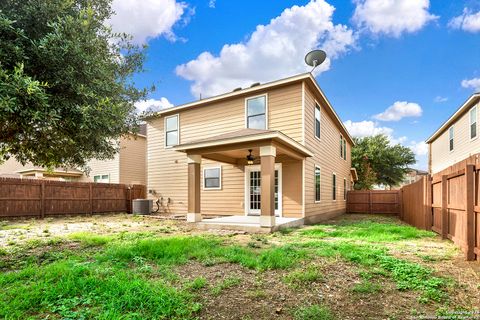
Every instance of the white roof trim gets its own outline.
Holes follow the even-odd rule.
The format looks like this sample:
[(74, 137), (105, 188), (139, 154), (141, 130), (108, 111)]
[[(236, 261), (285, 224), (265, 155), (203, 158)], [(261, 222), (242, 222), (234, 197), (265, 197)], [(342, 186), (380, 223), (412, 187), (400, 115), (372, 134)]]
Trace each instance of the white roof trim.
[(449, 127), (450, 127), (457, 118), (466, 111), (472, 101), (477, 98), (480, 98), (480, 93), (474, 93), (468, 98), (466, 102), (464, 102), (460, 108), (445, 122), (426, 140), (426, 143), (430, 143), (432, 142), (442, 133)]

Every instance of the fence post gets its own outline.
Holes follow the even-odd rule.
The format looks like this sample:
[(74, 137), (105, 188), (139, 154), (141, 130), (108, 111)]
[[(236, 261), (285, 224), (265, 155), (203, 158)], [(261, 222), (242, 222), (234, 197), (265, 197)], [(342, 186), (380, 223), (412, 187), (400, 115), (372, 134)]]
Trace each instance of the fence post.
[(446, 175), (442, 175), (442, 208), (441, 206), (442, 212), (442, 223), (441, 230), (442, 238), (444, 239), (448, 238), (448, 197), (449, 195), (448, 180)]
[(465, 196), (466, 224), (467, 222), (466, 231), (467, 248), (466, 253), (466, 260), (469, 261), (475, 260), (475, 255), (474, 251), (475, 245), (475, 215), (474, 206), (475, 178), (475, 165), (466, 165), (465, 170), (465, 186), (466, 194)]
[(90, 206), (89, 212), (90, 210), (90, 215), (93, 215), (93, 187), (91, 183), (89, 183), (89, 208)]
[(368, 190), (369, 200), (369, 213), (372, 214), (373, 212), (372, 198), (372, 194), (371, 190)]
[(397, 202), (398, 200), (399, 209), (398, 207), (399, 215), (400, 219), (403, 220), (403, 214), (404, 216), (403, 207), (403, 188), (400, 188), (398, 191), (398, 197)]
[(432, 226), (433, 226), (432, 199), (432, 183), (431, 176), (427, 175), (425, 178), (424, 190), (425, 194), (425, 202), (424, 206), (425, 210), (425, 230), (431, 230)]
[(41, 212), (40, 214), (42, 220), (45, 216), (45, 182), (46, 181), (42, 180), (41, 185)]

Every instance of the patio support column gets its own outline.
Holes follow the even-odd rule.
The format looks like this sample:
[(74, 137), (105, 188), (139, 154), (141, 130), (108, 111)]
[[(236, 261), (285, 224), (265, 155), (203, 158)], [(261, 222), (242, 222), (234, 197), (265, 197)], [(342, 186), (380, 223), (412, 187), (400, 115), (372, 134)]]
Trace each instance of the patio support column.
[(272, 146), (264, 146), (260, 147), (261, 169), (261, 206), (260, 227), (273, 227), (275, 223), (275, 166), (276, 148)]
[(202, 219), (201, 213), (200, 198), (200, 175), (201, 155), (187, 155), (188, 169), (188, 205), (187, 222), (200, 222)]

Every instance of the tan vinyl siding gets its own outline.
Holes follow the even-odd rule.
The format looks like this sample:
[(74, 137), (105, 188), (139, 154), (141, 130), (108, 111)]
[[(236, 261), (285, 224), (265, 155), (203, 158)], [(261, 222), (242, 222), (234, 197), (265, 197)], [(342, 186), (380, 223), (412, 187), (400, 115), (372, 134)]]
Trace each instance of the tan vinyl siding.
[(88, 165), (91, 170), (88, 176), (84, 175), (79, 181), (93, 182), (94, 176), (99, 175), (109, 175), (109, 183), (120, 183), (119, 166), (119, 154), (117, 153), (112, 160), (99, 160), (95, 159), (88, 162)]
[(458, 162), (467, 158), (472, 155), (480, 152), (480, 142), (479, 135), (480, 135), (478, 123), (480, 108), (480, 104), (477, 104), (477, 137), (473, 139), (470, 139), (470, 113), (469, 115), (470, 108), (453, 124), (454, 128), (454, 151), (449, 150), (449, 127), (431, 143), (431, 167), (432, 173), (438, 172)]
[[(347, 157), (345, 161), (340, 155), (340, 129), (333, 119), (332, 115), (327, 112), (326, 103), (319, 94), (317, 95), (307, 86), (305, 86), (305, 136), (306, 146), (314, 152), (314, 156), (305, 160), (305, 216), (328, 216), (334, 214), (344, 213), (346, 209), (346, 203), (343, 199), (343, 179), (346, 178), (350, 182), (351, 154), (351, 144), (347, 141)], [(315, 137), (314, 126), (314, 121), (315, 101), (318, 102), (321, 108), (321, 127), (320, 140)], [(321, 183), (321, 198), (320, 202), (315, 203), (315, 186), (314, 175), (315, 165), (319, 166), (321, 170), (320, 185)], [(333, 173), (336, 173), (336, 202), (332, 198), (333, 190), (332, 180)]]
[(129, 184), (146, 184), (146, 137), (129, 135), (128, 139), (123, 137), (120, 141), (120, 145), (119, 174), (120, 174), (119, 181), (120, 183)]
[[(176, 213), (187, 213), (187, 166), (185, 154), (164, 147), (164, 117), (148, 120), (147, 158), (148, 188), (156, 191), (158, 197), (171, 198), (170, 211)], [(245, 174), (244, 167), (202, 159), (202, 182), (201, 199), (202, 213), (219, 215), (234, 214), (245, 214)], [(180, 144), (186, 143), (238, 130), (245, 128), (245, 101), (250, 95), (246, 95), (220, 101), (196, 108), (180, 110), (179, 115), (179, 128)], [(301, 114), (302, 99), (301, 92), (301, 84), (296, 83), (251, 95), (254, 96), (266, 94), (268, 107), (268, 129), (281, 131), (287, 135), (300, 142), (302, 137)], [(222, 190), (203, 190), (203, 166), (222, 166)], [(284, 213), (288, 208), (288, 213), (299, 214), (301, 210), (301, 204), (295, 204), (299, 197), (298, 195), (286, 197), (284, 188)], [(283, 182), (287, 181), (284, 173)]]

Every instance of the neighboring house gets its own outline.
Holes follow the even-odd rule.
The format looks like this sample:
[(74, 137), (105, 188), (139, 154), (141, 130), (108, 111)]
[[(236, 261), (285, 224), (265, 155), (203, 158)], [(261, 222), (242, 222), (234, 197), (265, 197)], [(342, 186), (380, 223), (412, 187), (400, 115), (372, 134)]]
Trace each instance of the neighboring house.
[(255, 84), (247, 88), (163, 110), (147, 118), (147, 182), (150, 193), (169, 200), (169, 210), (174, 213), (187, 213), (187, 221), (201, 221), (203, 215), (258, 215), (261, 226), (270, 227), (275, 224), (275, 216), (302, 218), (305, 223), (313, 222), (344, 213), (346, 209), (346, 193), (354, 182), (350, 154), (353, 140), (311, 74), (308, 73), (264, 84)]
[(113, 159), (109, 160), (92, 160), (88, 164), (91, 170), (88, 175), (79, 170), (73, 169), (58, 168), (51, 170), (46, 170), (45, 168), (34, 166), (30, 164), (23, 165), (12, 158), (8, 160), (0, 166), (0, 177), (29, 178), (70, 181), (83, 182), (117, 183), (128, 184), (146, 184), (146, 143), (145, 126), (142, 126), (139, 134), (136, 135), (130, 134), (126, 137), (120, 138), (120, 149)]
[(428, 176), (428, 172), (423, 170), (415, 169), (411, 168), (405, 176), (404, 180), (398, 185), (400, 186), (396, 186), (395, 189), (399, 189), (406, 185), (408, 185), (418, 181), (424, 176)]
[(467, 158), (472, 155), (480, 152), (480, 142), (478, 128), (478, 120), (480, 93), (474, 94), (425, 142), (429, 145), (429, 171), (432, 175), (454, 164)]

